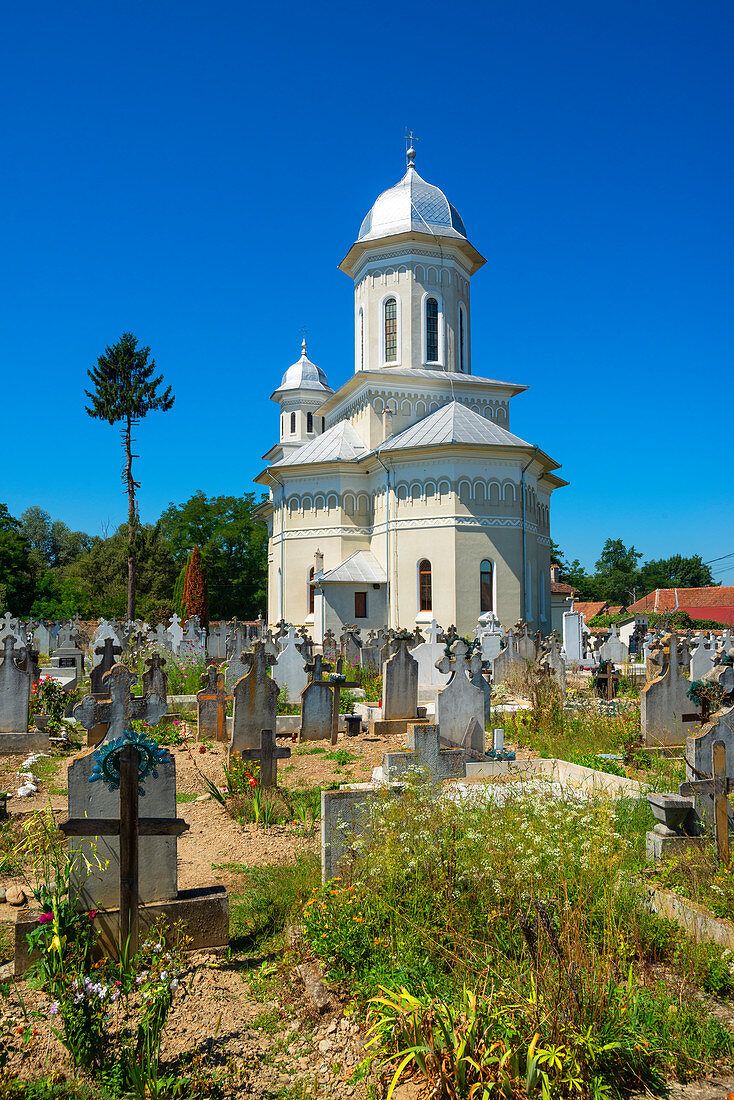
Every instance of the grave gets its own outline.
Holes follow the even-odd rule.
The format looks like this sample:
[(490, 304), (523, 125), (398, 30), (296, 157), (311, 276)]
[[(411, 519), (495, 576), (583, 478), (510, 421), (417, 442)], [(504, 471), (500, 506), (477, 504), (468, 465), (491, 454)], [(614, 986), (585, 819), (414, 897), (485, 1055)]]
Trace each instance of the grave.
[(243, 651), (238, 654), (234, 654), (230, 657), (227, 665), (225, 668), (225, 683), (227, 691), (231, 692), (236, 682), (248, 673), (252, 664), (252, 654)]
[(103, 694), (103, 678), (112, 668), (116, 662), (116, 658), (122, 654), (122, 647), (114, 642), (111, 637), (107, 637), (102, 644), (96, 647), (95, 654), (101, 658), (99, 662), (93, 666), (90, 675), (90, 689), (92, 694), (99, 695)]
[(247, 673), (235, 683), (232, 692), (234, 700), (232, 735), (229, 751), (229, 758), (245, 749), (258, 748), (260, 744), (260, 736), (263, 729), (277, 730), (277, 707), (279, 692), (278, 684), (268, 675), (264, 643), (256, 641), (253, 646), (252, 663)]
[[(477, 688), (482, 691), (484, 698), (484, 713), (482, 725), (482, 730), (490, 724), (491, 716), (492, 697), (490, 684), (483, 673), (483, 659), (481, 654), (481, 650), (474, 650), (469, 664), (469, 678), (471, 683)], [(482, 745), (484, 740), (482, 736)]]
[(151, 693), (133, 697), (130, 688), (137, 683), (137, 677), (121, 664), (116, 664), (103, 678), (102, 687), (107, 697), (100, 699), (91, 694), (86, 696), (74, 707), (73, 718), (89, 731), (101, 725), (108, 726), (104, 735), (105, 742), (122, 737), (131, 727), (131, 719), (143, 720), (154, 726), (167, 711), (167, 704), (157, 696)]
[(407, 735), (407, 751), (383, 753), (382, 778), (392, 782), (409, 773), (419, 773), (429, 782), (435, 785), (446, 779), (462, 778), (466, 776), (466, 762), (462, 748), (441, 748), (439, 726), (434, 724), (421, 724), (413, 723), (408, 726)]
[(418, 686), (439, 688), (445, 686), (449, 679), (449, 673), (440, 671), (437, 666), (444, 654), (444, 646), (438, 641), (439, 629), (435, 619), (432, 619), (428, 629), (428, 636), (426, 640), (416, 645), (411, 651), (411, 655), (418, 663)]
[(326, 682), (314, 679), (303, 691), (301, 695), (301, 723), (299, 735), (299, 741), (323, 740), (331, 739), (333, 719), (333, 691)]
[(499, 655), (501, 647), (502, 630), (499, 618), (491, 611), (482, 613), (479, 617), (476, 637), (480, 644), (483, 662), (491, 662)]
[(165, 671), (166, 660), (156, 651), (151, 656), (145, 660), (146, 668), (142, 676), (142, 686), (143, 694), (150, 693), (157, 696), (167, 704), (168, 675)]
[(407, 723), (418, 719), (418, 662), (413, 658), (408, 650), (408, 638), (397, 638), (397, 652), (385, 662), (383, 673), (382, 720), (369, 723), (371, 734), (375, 736), (385, 736), (407, 733)]
[(686, 696), (691, 683), (681, 674), (678, 658), (678, 645), (676, 636), (672, 633), (666, 640), (668, 644), (668, 660), (663, 672), (643, 687), (640, 698), (641, 730), (646, 747), (667, 747), (682, 746), (690, 734), (690, 722), (700, 722), (700, 710)]
[(37, 730), (28, 732), (28, 717), (32, 675), (20, 668), (20, 662), (25, 656), (25, 649), (15, 649), (15, 638), (11, 633), (3, 638), (0, 654), (0, 754), (24, 753), (30, 751), (48, 751), (49, 742), (47, 733)]
[(492, 663), (492, 683), (497, 685), (509, 679), (513, 674), (522, 673), (527, 670), (527, 661), (519, 654), (516, 643), (515, 631), (510, 629), (505, 636), (505, 646), (495, 658)]
[(401, 790), (400, 786), (378, 790), (369, 783), (361, 787), (321, 792), (321, 836), (322, 882), (326, 883), (338, 875), (348, 876), (349, 870), (354, 861), (354, 844), (369, 826), (373, 814), (381, 801), (400, 796)]
[(290, 748), (279, 748), (276, 743), (275, 735), (272, 729), (266, 729), (261, 731), (259, 748), (241, 750), (241, 758), (248, 760), (258, 760), (260, 767), (260, 786), (263, 790), (277, 787), (277, 760), (290, 758), (291, 752)]
[(298, 648), (295, 627), (289, 625), (282, 650), (274, 666), (274, 674), (278, 683), (286, 692), (286, 701), (290, 704), (298, 703), (302, 692), (307, 684), (307, 676), (303, 656)]
[(485, 702), (485, 695), (483, 690), (473, 684), (468, 677), (466, 644), (461, 639), (454, 645), (454, 670), (447, 686), (439, 692), (436, 704), (436, 720), (440, 728), (441, 736), (444, 741), (457, 746), (463, 745), (465, 733), (472, 719), (476, 719), (479, 729), (479, 735), (475, 735), (470, 747), (473, 752), (484, 754)]
[(616, 664), (620, 664), (629, 661), (629, 650), (619, 637), (619, 633), (617, 624), (612, 624), (609, 636), (600, 648), (599, 653), (600, 660), (606, 660)]
[(207, 667), (205, 674), (201, 677), (202, 689), (197, 692), (197, 706), (198, 740), (206, 738), (220, 742), (228, 741), (226, 711), (227, 703), (233, 700), (233, 696), (226, 693), (224, 676), (213, 663)]

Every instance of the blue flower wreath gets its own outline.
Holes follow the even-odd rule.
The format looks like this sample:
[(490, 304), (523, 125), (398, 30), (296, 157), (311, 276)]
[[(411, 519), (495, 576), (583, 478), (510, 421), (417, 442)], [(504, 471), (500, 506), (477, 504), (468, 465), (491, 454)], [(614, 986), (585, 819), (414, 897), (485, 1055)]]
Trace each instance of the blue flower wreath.
[(122, 736), (104, 744), (94, 753), (95, 765), (88, 782), (102, 781), (111, 792), (118, 790), (120, 785), (120, 756), (126, 746), (132, 744), (138, 750), (140, 757), (138, 776), (139, 780), (139, 795), (145, 795), (144, 782), (151, 773), (155, 779), (158, 775), (157, 767), (167, 756), (167, 750), (141, 732), (127, 730)]

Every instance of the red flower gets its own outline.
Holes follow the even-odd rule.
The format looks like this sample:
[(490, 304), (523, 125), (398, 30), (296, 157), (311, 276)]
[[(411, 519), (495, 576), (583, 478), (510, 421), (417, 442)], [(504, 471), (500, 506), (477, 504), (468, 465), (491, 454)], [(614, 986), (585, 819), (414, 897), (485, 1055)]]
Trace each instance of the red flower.
[(248, 778), (248, 784), (253, 787), (257, 787), (257, 782), (255, 778), (251, 775), (249, 775)]
[(48, 912), (43, 912), (38, 919), (38, 923), (43, 925), (48, 923), (52, 921), (53, 917), (52, 913)]
[(92, 921), (96, 918), (97, 912), (96, 910), (90, 910), (88, 913), (88, 917), (90, 921)]
[(204, 745), (200, 745), (199, 748), (199, 752), (201, 753), (205, 753), (206, 751), (206, 749)]

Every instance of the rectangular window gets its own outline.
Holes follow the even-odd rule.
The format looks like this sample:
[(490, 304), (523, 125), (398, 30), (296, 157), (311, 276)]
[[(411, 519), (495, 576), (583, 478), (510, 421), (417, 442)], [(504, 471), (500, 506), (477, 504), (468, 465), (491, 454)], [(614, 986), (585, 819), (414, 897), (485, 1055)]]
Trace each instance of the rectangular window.
[(367, 592), (355, 592), (354, 596), (355, 608), (355, 619), (363, 618), (367, 618)]

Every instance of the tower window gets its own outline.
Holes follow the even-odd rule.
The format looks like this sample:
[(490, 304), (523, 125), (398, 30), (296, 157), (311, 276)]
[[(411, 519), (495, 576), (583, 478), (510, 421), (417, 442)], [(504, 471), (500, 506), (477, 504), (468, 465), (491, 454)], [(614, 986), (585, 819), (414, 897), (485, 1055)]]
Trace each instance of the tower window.
[(419, 564), (419, 611), (432, 611), (432, 589), (431, 562), (424, 558)]
[(313, 580), (315, 569), (311, 566), (308, 576), (308, 613), (312, 615), (314, 614), (315, 600), (315, 590), (316, 586), (313, 584)]
[(290, 434), (295, 434), (296, 428), (296, 415), (293, 411), (290, 415)]
[(307, 414), (307, 433), (313, 433), (313, 415), (310, 411)]
[(465, 343), (465, 315), (463, 307), (459, 306), (459, 367), (460, 371), (464, 372), (466, 368)]
[(386, 300), (384, 304), (384, 333), (385, 355), (385, 362), (393, 362), (397, 361), (397, 302), (395, 298), (391, 297)]
[(428, 362), (434, 362), (438, 361), (438, 319), (439, 315), (438, 302), (436, 298), (431, 297), (426, 300), (426, 358)]
[(487, 560), (482, 560), (480, 568), (480, 613), (493, 611), (493, 565), (491, 561)]
[(360, 370), (364, 370), (364, 313), (362, 308), (360, 308), (359, 315), (359, 338)]

